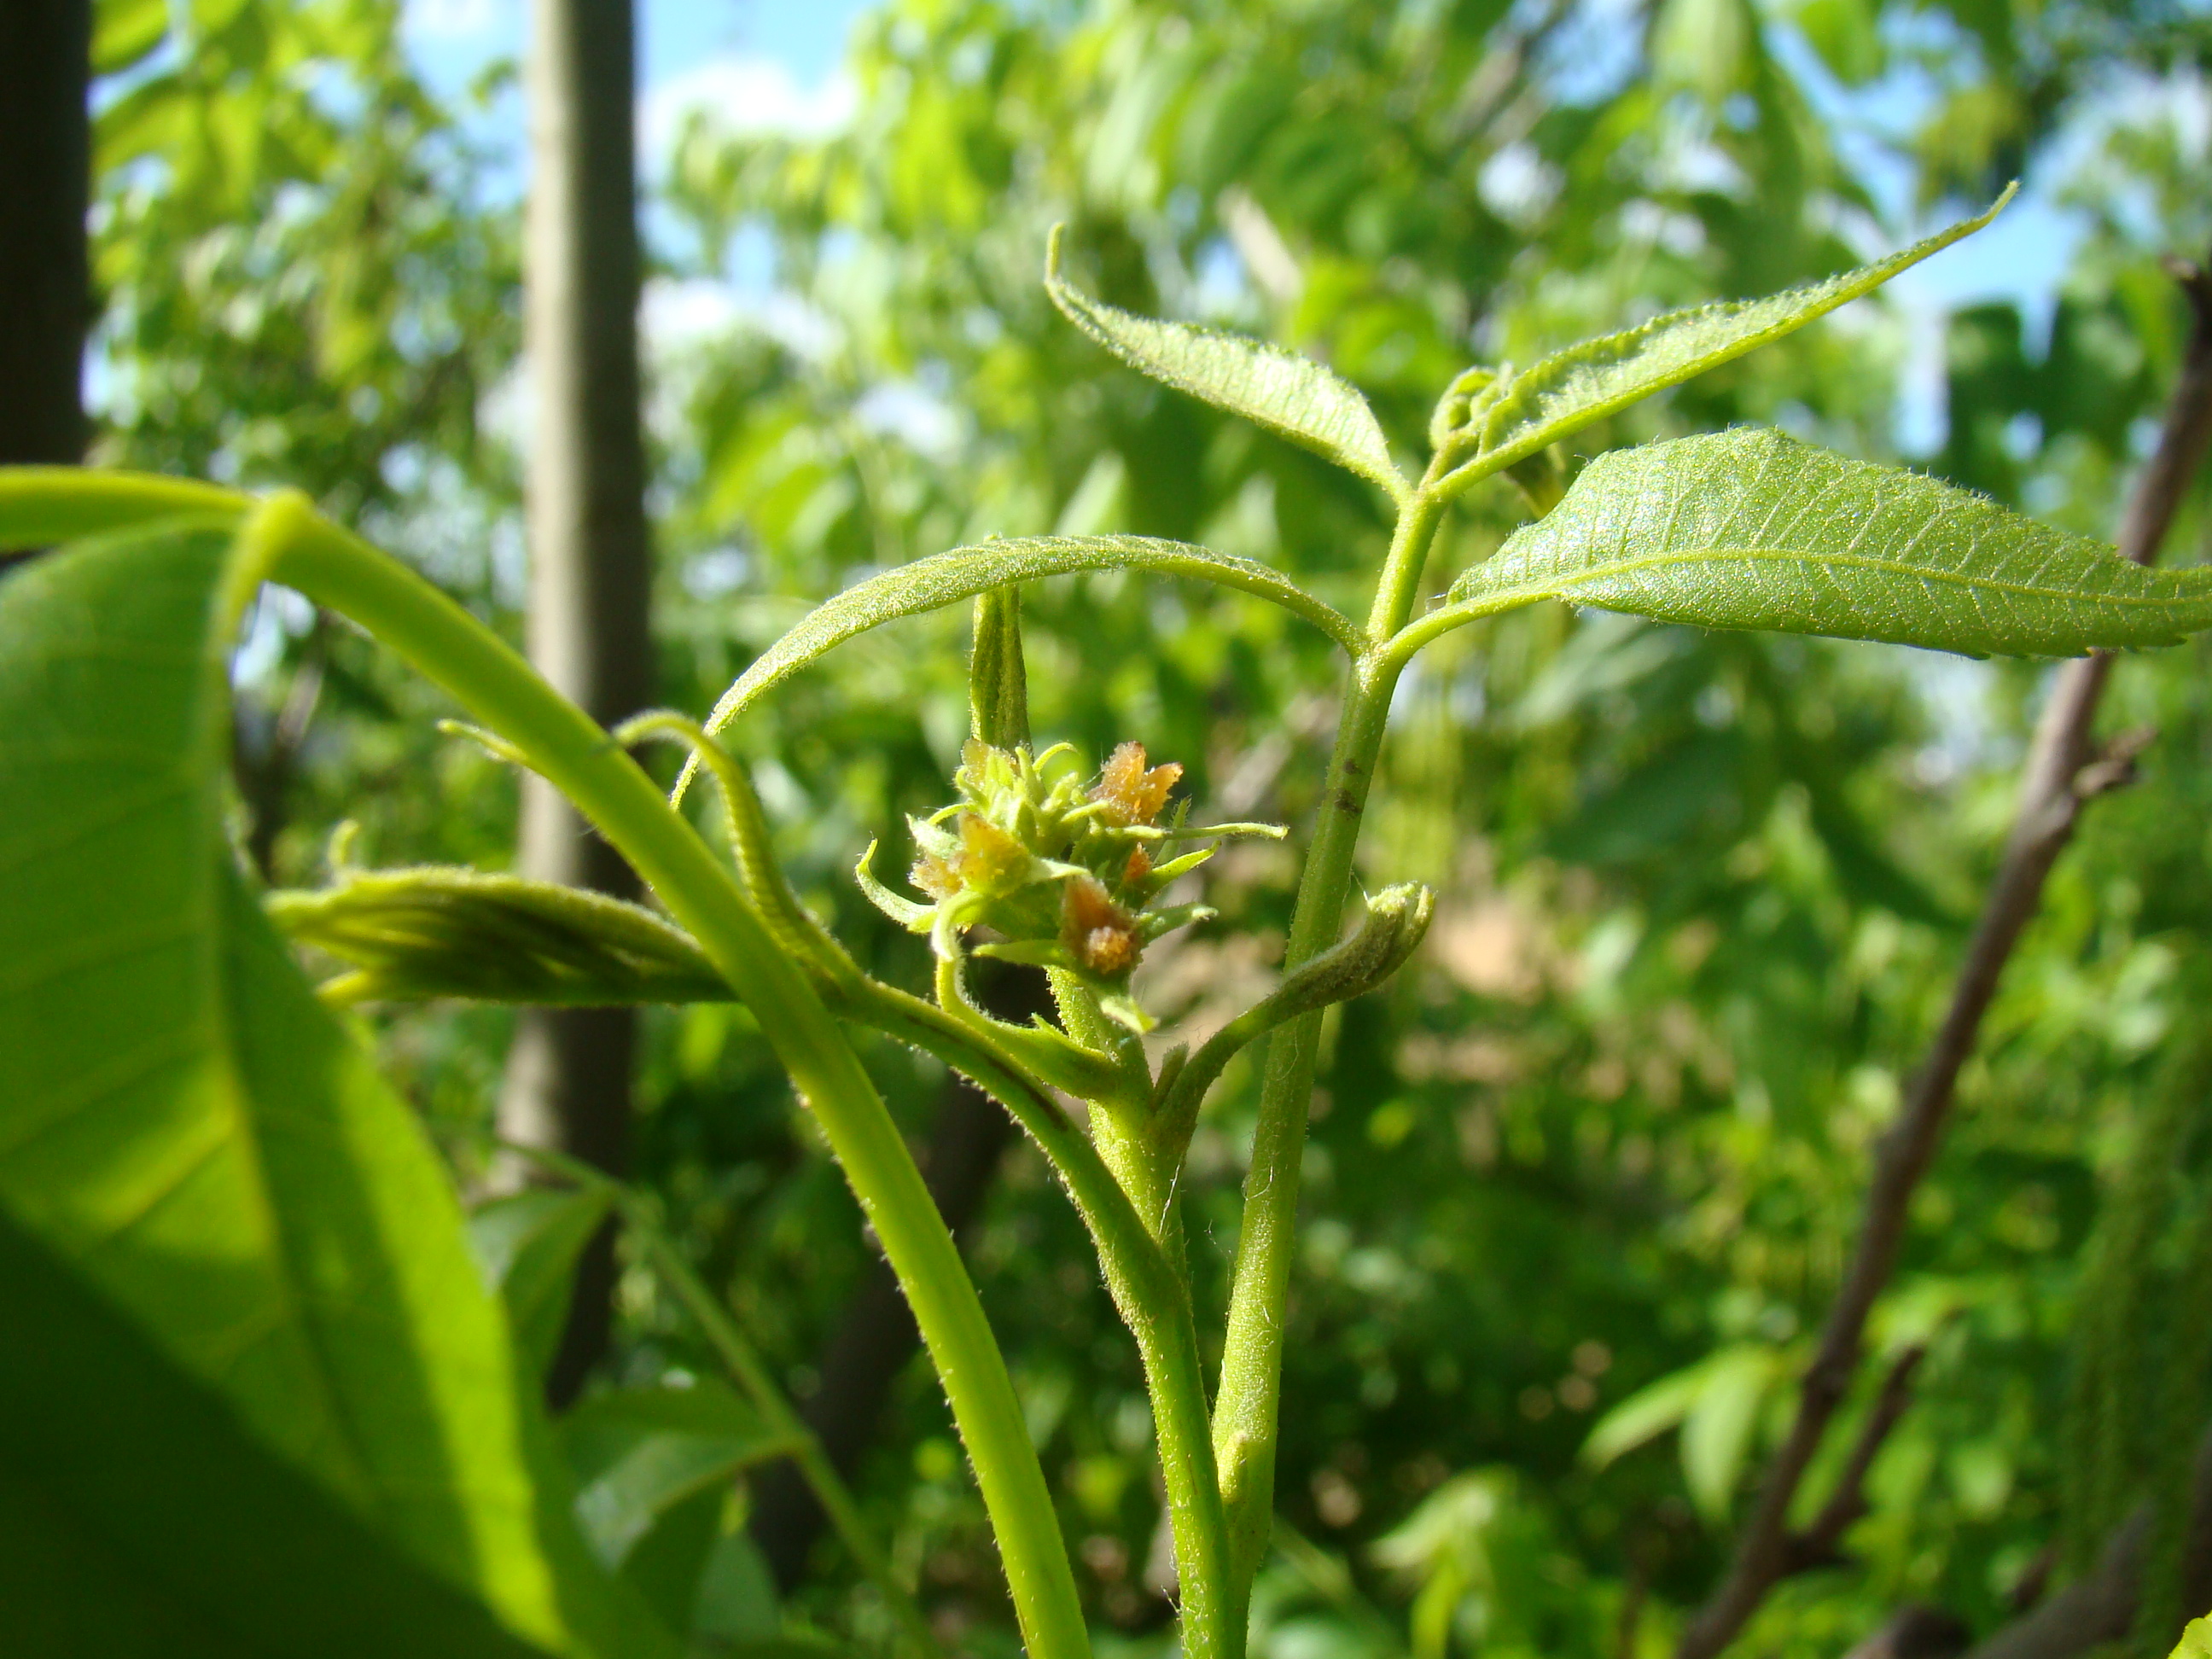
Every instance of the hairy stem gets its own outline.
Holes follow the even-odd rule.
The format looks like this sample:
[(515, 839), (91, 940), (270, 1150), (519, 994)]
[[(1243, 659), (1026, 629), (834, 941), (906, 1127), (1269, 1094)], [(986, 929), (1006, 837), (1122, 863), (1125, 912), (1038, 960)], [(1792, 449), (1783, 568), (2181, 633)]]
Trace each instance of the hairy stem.
[(957, 1068), (1008, 1109), (1052, 1163), (1092, 1239), (1115, 1306), (1137, 1342), (1152, 1405), (1177, 1563), (1183, 1650), (1195, 1659), (1242, 1659), (1245, 1626), (1233, 1585), (1228, 1532), (1213, 1451), (1194, 1316), (1188, 1285), (1103, 1152), (1065, 1116), (1050, 1093), (999, 1045), (988, 1024), (969, 1012), (957, 984), (958, 963), (939, 963), (939, 1006), (866, 979), (837, 993), (848, 1016), (932, 1054)]
[(786, 957), (729, 875), (642, 771), (599, 726), (547, 686), (522, 659), (444, 595), (374, 549), (314, 516), (303, 497), (274, 497), (240, 532), (260, 575), (288, 584), (350, 617), (403, 655), (524, 755), (574, 803), (639, 871), (756, 1014), (801, 1098), (815, 1111), (908, 1297), (974, 1465), (997, 1538), (1024, 1641), (1036, 1659), (1088, 1659), (1088, 1635), (1052, 1500), (1003, 1360), (965, 1267), (886, 1108), (802, 969)]
[[(1311, 1012), (1279, 1027), (1267, 1040), (1262, 1087), (1237, 1252), (1213, 1435), (1214, 1456), (1220, 1471), (1240, 1616), (1270, 1531), (1285, 1318), (1304, 1146), (1319, 1042), (1321, 1015)], [(1401, 663), (1383, 647), (1405, 623), (1443, 508), (1425, 486), (1406, 503), (1370, 617), (1370, 647), (1353, 665), (1316, 824), (1303, 872), (1285, 955), (1285, 969), (1297, 968), (1335, 942), (1353, 879), (1357, 841)]]

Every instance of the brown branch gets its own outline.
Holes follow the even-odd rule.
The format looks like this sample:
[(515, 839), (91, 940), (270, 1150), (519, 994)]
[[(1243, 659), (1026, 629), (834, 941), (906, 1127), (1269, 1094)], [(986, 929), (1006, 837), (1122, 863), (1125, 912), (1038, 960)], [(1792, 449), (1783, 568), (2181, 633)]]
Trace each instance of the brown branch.
[(2148, 1504), (2132, 1512), (2116, 1529), (2094, 1569), (2045, 1598), (2033, 1612), (2006, 1625), (1970, 1651), (1968, 1659), (2064, 1659), (2127, 1636), (2134, 1620), (2151, 1519)]
[(2059, 1540), (2055, 1538), (2047, 1542), (2031, 1560), (2006, 1595), (2007, 1605), (2015, 1615), (2024, 1615), (2034, 1610), (2041, 1603), (2051, 1587), (2051, 1580), (2057, 1566), (2061, 1553)]
[(1956, 1615), (1941, 1608), (1911, 1604), (1900, 1609), (1873, 1633), (1848, 1651), (1844, 1659), (1953, 1659), (1966, 1651), (1972, 1642), (1972, 1629)]
[[(1972, 1650), (1966, 1659), (2073, 1659), (2088, 1650), (2126, 1636), (2134, 1626), (2154, 1517), (2152, 1504), (2146, 1501), (2117, 1526), (2093, 1569), (2037, 1603), (2033, 1609), (2002, 1626)], [(2212, 1605), (2212, 1440), (2209, 1432), (2198, 1443), (2194, 1462), (2190, 1509), (2185, 1540), (2183, 1595), (2185, 1610), (2194, 1614)]]
[[(1807, 1375), (1790, 1434), (1770, 1463), (1722, 1586), (1684, 1630), (1676, 1659), (1714, 1659), (1734, 1638), (1790, 1566), (1792, 1538), (1786, 1520), (1802, 1481), (1856, 1371), (1867, 1318), (1893, 1272), (1905, 1232), (1911, 1199), (1935, 1157), (1959, 1079), (2013, 949), (2038, 908), (2045, 879), (2074, 831), (2084, 801), (2125, 780), (2136, 738), (2103, 750), (2093, 741), (2093, 723), (2113, 658), (2096, 653), (2060, 668), (2026, 764), (2021, 803), (1995, 883), (1966, 952), (1948, 1010), (1897, 1121), (1880, 1142), (1856, 1249)], [(2125, 507), (2118, 538), (2120, 552), (2140, 564), (2152, 563), (2212, 435), (2212, 270), (2181, 266), (2175, 272), (2195, 313), (2194, 327), (2155, 450)]]
[[(2134, 1626), (2153, 1517), (2152, 1505), (2145, 1502), (2115, 1528), (2094, 1565), (2082, 1576), (2046, 1596), (2043, 1583), (2057, 1554), (2046, 1548), (2014, 1595), (2019, 1613), (1976, 1645), (1966, 1640), (1964, 1623), (1942, 1609), (1906, 1607), (1847, 1655), (1845, 1659), (1946, 1659), (1963, 1652), (1966, 1659), (2073, 1659), (2129, 1634)], [(2206, 1434), (2197, 1448), (2184, 1555), (2184, 1604), (2192, 1613), (2212, 1606), (2212, 1433)]]
[(1911, 1381), (1926, 1352), (1924, 1346), (1913, 1346), (1895, 1359), (1829, 1500), (1806, 1529), (1790, 1536), (1787, 1572), (1796, 1573), (1842, 1563), (1841, 1541), (1849, 1528), (1869, 1511), (1863, 1485), (1875, 1457), (1911, 1402)]

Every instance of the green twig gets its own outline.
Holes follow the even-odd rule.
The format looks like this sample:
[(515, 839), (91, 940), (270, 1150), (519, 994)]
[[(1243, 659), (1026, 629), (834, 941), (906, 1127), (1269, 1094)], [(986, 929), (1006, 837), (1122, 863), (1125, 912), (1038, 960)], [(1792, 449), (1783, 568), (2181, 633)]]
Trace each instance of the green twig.
[[(1289, 1277), (1294, 1247), (1301, 1163), (1320, 1037), (1320, 1014), (1305, 1012), (1270, 1036), (1237, 1248), (1212, 1437), (1227, 1511), (1239, 1616), (1267, 1544), (1271, 1516)], [(1429, 478), (1403, 506), (1371, 610), (1366, 648), (1353, 665), (1316, 828), (1301, 880), (1285, 961), (1292, 972), (1334, 944), (1353, 882), (1357, 839), (1386, 726), (1390, 699), (1407, 657), (1392, 652), (1391, 642), (1405, 625), (1443, 507)]]

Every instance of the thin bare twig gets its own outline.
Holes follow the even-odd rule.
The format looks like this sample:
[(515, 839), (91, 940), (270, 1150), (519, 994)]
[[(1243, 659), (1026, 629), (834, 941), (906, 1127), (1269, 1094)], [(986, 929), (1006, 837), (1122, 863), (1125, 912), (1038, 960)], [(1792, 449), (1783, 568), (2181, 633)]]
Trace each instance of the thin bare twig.
[(1869, 1511), (1863, 1485), (1877, 1454), (1911, 1402), (1911, 1382), (1927, 1351), (1917, 1344), (1905, 1350), (1893, 1363), (1828, 1502), (1804, 1530), (1792, 1535), (1789, 1545), (1789, 1571), (1800, 1572), (1842, 1562), (1841, 1542), (1848, 1529)]
[(1942, 1608), (1910, 1604), (1892, 1615), (1882, 1626), (1848, 1651), (1844, 1659), (1954, 1659), (1967, 1650), (1972, 1641), (1972, 1631), (1963, 1620)]
[[(1977, 1644), (1970, 1643), (1964, 1622), (1939, 1608), (1904, 1607), (1845, 1659), (1945, 1659), (1961, 1653), (1968, 1659), (2073, 1659), (2127, 1635), (2134, 1626), (2154, 1516), (2148, 1500), (2128, 1515), (2112, 1531), (2094, 1566), (2055, 1592), (2045, 1595), (2048, 1576), (2057, 1558), (2055, 1547), (2043, 1551), (2013, 1595), (2015, 1616)], [(2212, 1432), (2205, 1434), (2196, 1449), (2184, 1559), (2184, 1602), (2190, 1609), (2212, 1605)]]
[[(1792, 1566), (1788, 1513), (1811, 1462), (1857, 1370), (1867, 1318), (1893, 1272), (1905, 1231), (1910, 1200), (1933, 1160), (1961, 1072), (2009, 957), (2037, 910), (2046, 876), (2073, 833), (2084, 801), (2126, 781), (2132, 755), (2146, 740), (2138, 734), (2102, 748), (2093, 738), (2094, 720), (2113, 659), (2097, 653), (2060, 668), (2025, 768), (2020, 809), (1995, 882), (1966, 952), (1948, 1012), (1897, 1121), (1880, 1143), (1855, 1253), (1826, 1322), (1790, 1433), (1769, 1465), (1722, 1586), (1686, 1626), (1677, 1647), (1677, 1659), (1715, 1659)], [(2121, 553), (2142, 565), (2154, 562), (2186, 489), (2212, 440), (2212, 270), (2175, 264), (2172, 268), (2195, 313), (2194, 328), (2154, 452), (2126, 506), (2117, 538)]]

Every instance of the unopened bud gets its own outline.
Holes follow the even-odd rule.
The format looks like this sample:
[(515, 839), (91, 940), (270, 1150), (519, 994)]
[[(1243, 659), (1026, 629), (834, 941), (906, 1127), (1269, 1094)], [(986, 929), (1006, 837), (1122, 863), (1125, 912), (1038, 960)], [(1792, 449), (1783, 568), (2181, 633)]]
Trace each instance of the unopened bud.
[(1424, 884), (1400, 884), (1386, 888), (1368, 901), (1366, 917), (1358, 932), (1292, 971), (1276, 994), (1280, 1006), (1291, 1013), (1303, 1013), (1363, 995), (1382, 983), (1405, 963), (1424, 938), (1433, 915), (1434, 892)]
[(1030, 742), (1025, 668), (1020, 629), (1018, 586), (1011, 585), (981, 594), (975, 602), (969, 682), (972, 737), (995, 749), (1010, 751)]
[(1468, 423), (1474, 400), (1490, 389), (1498, 377), (1496, 370), (1479, 364), (1462, 372), (1446, 390), (1432, 414), (1429, 434), (1431, 449), (1443, 449)]

